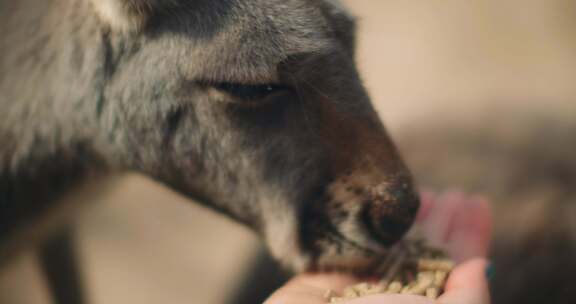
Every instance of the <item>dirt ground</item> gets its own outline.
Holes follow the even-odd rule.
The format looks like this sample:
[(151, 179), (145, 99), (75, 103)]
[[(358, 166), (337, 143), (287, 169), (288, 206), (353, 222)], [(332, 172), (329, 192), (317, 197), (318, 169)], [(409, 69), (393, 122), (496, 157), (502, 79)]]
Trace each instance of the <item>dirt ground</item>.
[[(552, 109), (558, 113), (574, 113), (569, 110), (576, 93), (576, 38), (574, 34), (576, 5), (567, 0), (412, 1), (348, 0), (349, 6), (359, 18), (359, 67), (368, 88), (380, 113), (393, 136), (405, 128), (441, 120), (464, 120), (475, 119), (493, 111), (512, 111), (517, 108), (536, 112)], [(247, 230), (202, 208), (150, 181), (138, 176), (127, 176), (80, 218), (82, 255), (91, 304), (222, 303), (231, 287), (235, 285), (257, 243), (255, 237)], [(0, 277), (0, 304), (47, 304), (45, 287), (36, 274), (32, 257), (27, 255)]]

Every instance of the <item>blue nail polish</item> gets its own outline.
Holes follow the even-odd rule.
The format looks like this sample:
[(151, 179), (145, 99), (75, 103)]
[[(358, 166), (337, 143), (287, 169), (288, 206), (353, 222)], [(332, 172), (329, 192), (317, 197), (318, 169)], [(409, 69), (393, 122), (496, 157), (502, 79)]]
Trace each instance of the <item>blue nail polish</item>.
[(492, 281), (494, 279), (495, 273), (495, 269), (492, 263), (490, 263), (486, 268), (485, 272), (486, 278), (490, 281)]

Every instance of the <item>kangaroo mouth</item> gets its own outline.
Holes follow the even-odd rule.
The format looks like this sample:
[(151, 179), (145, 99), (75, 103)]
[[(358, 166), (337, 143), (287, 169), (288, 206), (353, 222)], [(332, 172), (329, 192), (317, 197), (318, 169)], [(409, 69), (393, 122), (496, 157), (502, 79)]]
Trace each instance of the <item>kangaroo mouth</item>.
[(372, 191), (374, 187), (357, 185), (353, 187), (344, 183), (332, 183), (326, 191), (318, 192), (311, 204), (306, 204), (302, 210), (300, 232), (302, 248), (307, 252), (312, 259), (312, 268), (318, 270), (340, 269), (362, 268), (368, 267), (381, 257), (386, 256), (394, 245), (400, 241), (412, 225), (419, 203), (417, 195), (412, 194), (411, 188), (408, 183), (403, 183), (399, 186), (388, 183), (378, 183), (376, 191)]
[(337, 243), (340, 243), (352, 247), (365, 254), (372, 255), (377, 255), (381, 254), (381, 250), (378, 250), (362, 244), (358, 241), (350, 238), (340, 232), (336, 225), (330, 222), (327, 224), (326, 237), (331, 239)]
[(310, 264), (307, 270), (312, 271), (336, 271), (340, 270), (355, 271), (363, 271), (361, 265), (366, 265), (368, 260), (370, 264), (385, 254), (385, 252), (377, 251), (367, 247), (358, 242), (347, 237), (338, 231), (337, 227), (330, 223), (326, 223), (322, 228), (322, 235), (316, 239), (314, 250), (311, 255), (312, 259)]
[[(330, 270), (356, 270), (360, 269), (357, 265), (364, 265), (368, 261), (373, 261), (386, 254), (386, 248), (379, 246), (375, 247), (361, 239), (357, 239), (348, 235), (342, 231), (341, 219), (349, 217), (352, 214), (330, 214), (325, 207), (331, 201), (327, 195), (322, 195), (321, 200), (316, 200), (312, 207), (305, 211), (300, 232), (302, 248), (309, 254), (312, 259), (308, 270), (315, 271), (321, 270), (325, 271)], [(357, 215), (355, 221), (361, 220)]]

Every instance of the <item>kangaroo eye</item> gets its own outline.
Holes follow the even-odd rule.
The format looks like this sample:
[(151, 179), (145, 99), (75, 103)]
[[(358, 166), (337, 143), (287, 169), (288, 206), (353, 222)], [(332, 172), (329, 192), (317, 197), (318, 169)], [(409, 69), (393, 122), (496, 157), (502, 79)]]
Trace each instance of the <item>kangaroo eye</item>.
[(256, 101), (264, 99), (272, 95), (289, 90), (290, 89), (286, 86), (275, 84), (266, 84), (250, 85), (234, 83), (222, 82), (224, 83), (218, 83), (213, 85), (214, 88), (227, 94), (233, 97), (248, 101)]

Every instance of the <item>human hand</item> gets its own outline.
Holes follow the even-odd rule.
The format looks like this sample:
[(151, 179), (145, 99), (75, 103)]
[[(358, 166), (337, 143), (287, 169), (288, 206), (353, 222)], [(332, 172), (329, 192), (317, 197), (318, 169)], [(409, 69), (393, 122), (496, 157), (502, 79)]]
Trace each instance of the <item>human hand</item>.
[[(422, 227), (428, 241), (432, 244), (446, 249), (454, 260), (462, 263), (454, 269), (448, 279), (444, 293), (436, 302), (421, 296), (403, 295), (372, 295), (348, 301), (345, 304), (431, 304), (435, 303), (452, 304), (489, 304), (488, 286), (485, 274), (488, 263), (485, 258), (488, 248), (491, 231), (491, 219), (488, 201), (480, 197), (467, 197), (463, 194), (458, 192), (451, 192), (438, 197), (430, 193), (422, 193), (422, 205), (416, 223)], [(349, 285), (357, 283), (357, 279), (349, 275), (334, 273), (323, 273), (319, 274), (303, 274), (294, 278), (272, 295), (264, 304), (326, 304), (325, 293), (327, 289), (340, 290)]]

